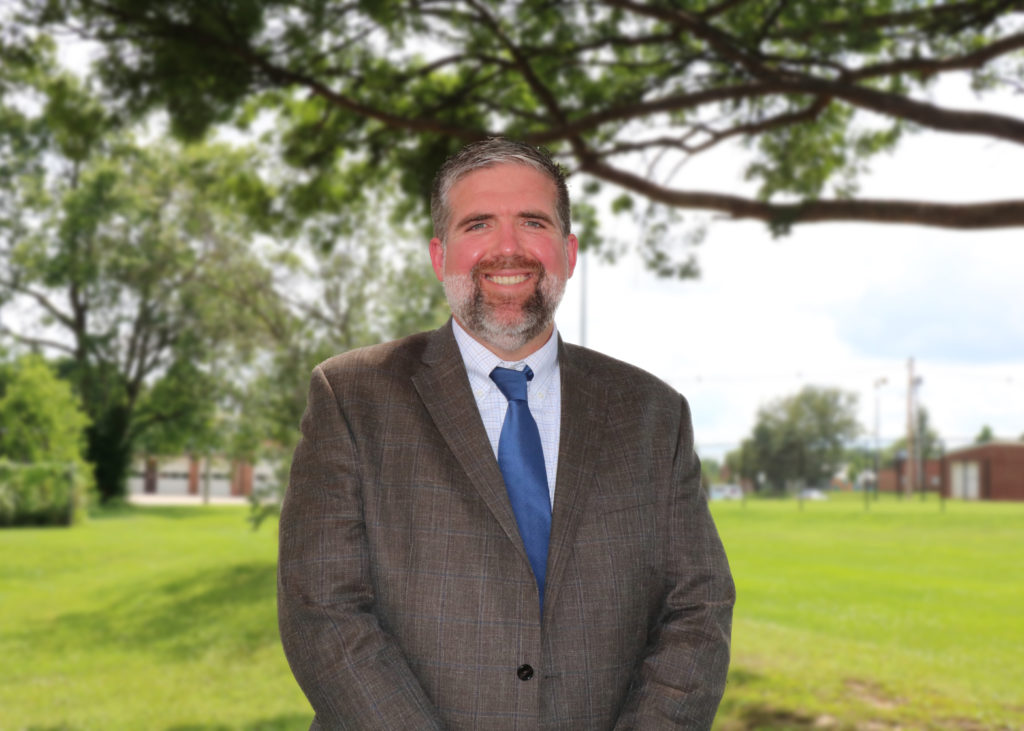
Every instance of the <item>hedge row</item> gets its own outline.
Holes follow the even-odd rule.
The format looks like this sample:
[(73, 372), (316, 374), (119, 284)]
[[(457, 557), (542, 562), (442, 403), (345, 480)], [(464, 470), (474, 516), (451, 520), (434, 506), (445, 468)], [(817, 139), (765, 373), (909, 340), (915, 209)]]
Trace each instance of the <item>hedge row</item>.
[(0, 526), (21, 525), (71, 525), (85, 505), (85, 483), (77, 474), (76, 465), (52, 463), (18, 464), (0, 459)]

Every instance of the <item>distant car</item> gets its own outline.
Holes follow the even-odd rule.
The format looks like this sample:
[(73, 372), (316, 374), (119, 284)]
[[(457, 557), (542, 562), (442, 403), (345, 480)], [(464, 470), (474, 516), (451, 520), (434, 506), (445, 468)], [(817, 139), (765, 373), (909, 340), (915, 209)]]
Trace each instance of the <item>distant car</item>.
[(710, 500), (739, 500), (743, 499), (743, 491), (741, 486), (732, 484), (721, 484), (710, 486)]
[(827, 494), (822, 490), (818, 488), (805, 488), (800, 491), (799, 498), (805, 500), (812, 500), (819, 501), (828, 499)]

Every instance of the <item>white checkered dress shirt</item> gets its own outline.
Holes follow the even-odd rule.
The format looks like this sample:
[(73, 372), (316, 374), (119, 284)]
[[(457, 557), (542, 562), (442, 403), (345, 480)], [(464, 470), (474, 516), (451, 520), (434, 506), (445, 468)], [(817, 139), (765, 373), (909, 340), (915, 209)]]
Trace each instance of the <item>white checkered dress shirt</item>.
[(529, 409), (538, 426), (544, 458), (550, 499), (553, 506), (560, 431), (560, 374), (557, 355), (557, 329), (541, 348), (520, 361), (514, 362), (504, 361), (474, 339), (453, 319), (454, 334), (465, 364), (470, 384), (484, 425), (496, 458), (501, 430), (509, 402), (490, 378), (491, 371), (498, 366), (521, 371), (528, 364), (535, 376), (527, 385), (527, 396)]

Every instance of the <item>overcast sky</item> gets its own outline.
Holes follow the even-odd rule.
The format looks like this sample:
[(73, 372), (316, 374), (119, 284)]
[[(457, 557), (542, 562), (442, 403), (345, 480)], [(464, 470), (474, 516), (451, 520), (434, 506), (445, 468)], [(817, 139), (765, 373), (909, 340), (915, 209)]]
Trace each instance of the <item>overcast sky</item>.
[[(860, 394), (860, 418), (870, 439), (875, 419), (875, 380), (888, 380), (877, 390), (881, 439), (884, 444), (906, 434), (908, 359), (915, 358), (915, 373), (923, 379), (917, 396), (949, 449), (964, 445), (988, 424), (1000, 438), (1019, 438), (1024, 432), (1024, 230), (958, 231), (923, 227), (841, 224), (797, 226), (789, 237), (773, 239), (763, 223), (714, 221), (698, 251), (703, 276), (695, 281), (658, 280), (632, 258), (613, 267), (589, 261), (586, 345), (644, 367), (674, 386), (691, 400), (699, 452), (718, 458), (749, 434), (759, 406), (796, 392), (804, 385), (837, 386)], [(928, 133), (908, 138), (893, 156), (879, 160), (861, 187), (863, 196), (973, 200), (1024, 197), (1024, 148), (983, 138)], [(744, 186), (736, 170), (723, 169), (721, 157), (711, 167), (687, 169), (679, 187), (739, 190)], [(572, 343), (581, 340), (579, 276), (570, 281), (557, 321), (563, 337)], [(1024, 98), (1000, 99), (1001, 108), (1021, 117)]]

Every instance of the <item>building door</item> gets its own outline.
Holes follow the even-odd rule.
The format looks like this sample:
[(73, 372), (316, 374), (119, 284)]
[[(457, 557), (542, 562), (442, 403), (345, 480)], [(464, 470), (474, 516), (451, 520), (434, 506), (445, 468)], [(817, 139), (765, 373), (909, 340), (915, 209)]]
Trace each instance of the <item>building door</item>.
[(976, 461), (953, 461), (951, 465), (951, 497), (969, 500), (978, 500), (980, 496), (980, 463)]

